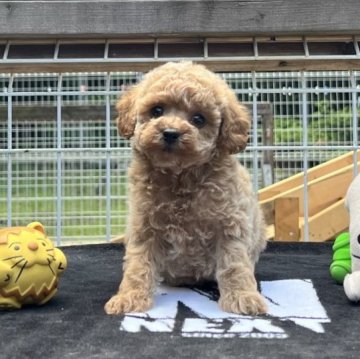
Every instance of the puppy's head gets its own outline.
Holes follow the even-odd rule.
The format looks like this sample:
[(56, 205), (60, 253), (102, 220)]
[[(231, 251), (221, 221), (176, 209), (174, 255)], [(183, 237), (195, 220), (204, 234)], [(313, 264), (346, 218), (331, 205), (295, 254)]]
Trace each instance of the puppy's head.
[(133, 147), (144, 155), (157, 167), (171, 167), (184, 168), (209, 161), (216, 151), (232, 154), (239, 152), (246, 147), (250, 122), (248, 114), (244, 106), (239, 103), (234, 93), (224, 81), (201, 65), (196, 65), (190, 62), (168, 63), (149, 72), (140, 83), (123, 95), (117, 104), (118, 116), (117, 123), (120, 134), (127, 138), (134, 137)]

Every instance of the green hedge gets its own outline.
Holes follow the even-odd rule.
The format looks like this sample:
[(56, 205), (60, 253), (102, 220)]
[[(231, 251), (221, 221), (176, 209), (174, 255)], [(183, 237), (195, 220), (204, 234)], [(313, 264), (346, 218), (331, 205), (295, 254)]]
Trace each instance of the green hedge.
[[(332, 109), (330, 103), (326, 101), (321, 101), (316, 106), (315, 111), (308, 116), (308, 125), (307, 132), (309, 144), (322, 144), (326, 145), (337, 144), (351, 144), (353, 140), (353, 116), (351, 108), (345, 107), (339, 110)], [(302, 117), (295, 117), (275, 118), (274, 123), (274, 138), (275, 144), (301, 144), (303, 141), (303, 130)], [(359, 121), (358, 123), (358, 138), (360, 138)], [(358, 109), (358, 119), (360, 115), (360, 109)]]

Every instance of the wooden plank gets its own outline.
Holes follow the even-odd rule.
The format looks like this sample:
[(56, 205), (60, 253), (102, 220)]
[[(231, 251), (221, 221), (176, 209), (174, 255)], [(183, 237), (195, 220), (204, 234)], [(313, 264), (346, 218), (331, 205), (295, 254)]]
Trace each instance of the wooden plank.
[[(344, 199), (342, 199), (320, 212), (313, 216), (309, 218), (309, 241), (320, 242), (334, 239), (337, 235), (344, 231), (348, 231), (349, 221), (349, 214), (347, 210), (344, 205)], [(304, 240), (304, 223), (303, 219), (300, 228), (300, 240)]]
[[(309, 216), (312, 216), (333, 204), (338, 200), (344, 198), (347, 190), (354, 176), (354, 167), (352, 163), (351, 165), (322, 177), (310, 182), (308, 186), (308, 194)], [(303, 216), (304, 210), (303, 201), (301, 201), (300, 210), (300, 215)], [(360, 162), (358, 162), (357, 167), (360, 168)]]
[[(12, 106), (12, 116), (13, 122), (27, 122), (56, 121), (56, 104), (52, 106), (44, 106), (40, 105), (36, 106)], [(95, 121), (93, 122), (104, 121), (106, 114), (105, 106), (89, 105), (69, 105), (71, 106), (64, 105), (62, 108), (62, 121), (84, 121), (88, 122)], [(7, 118), (7, 107), (0, 107), (0, 118)], [(114, 118), (116, 113), (111, 113)]]
[[(340, 199), (344, 198), (347, 189), (353, 178), (353, 163), (337, 171), (332, 172), (326, 175), (308, 182), (308, 202), (309, 216), (312, 216), (329, 206)], [(299, 216), (304, 217), (304, 188), (303, 184), (284, 192), (283, 192), (274, 197), (261, 201), (260, 204), (266, 213), (265, 217), (267, 225), (275, 223), (275, 200), (279, 198), (290, 197), (295, 197), (299, 199)], [(357, 165), (360, 170), (360, 161)], [(274, 213), (274, 217), (270, 216)]]
[[(56, 121), (56, 103), (52, 106), (46, 105), (31, 106), (15, 105), (12, 106), (12, 116), (14, 122), (21, 121)], [(66, 105), (62, 106), (62, 121), (101, 121), (105, 119), (106, 115), (105, 106), (99, 105), (82, 105)], [(271, 104), (265, 103), (257, 103), (257, 114), (264, 117), (271, 109)], [(8, 110), (7, 107), (0, 107), (0, 118), (7, 118), (7, 114)], [(248, 102), (242, 103), (247, 107), (250, 115), (252, 116), (253, 110), (253, 104)], [(115, 116), (115, 109), (111, 108), (114, 112), (110, 116)]]
[[(219, 72), (268, 71), (343, 71), (358, 69), (360, 66), (360, 59), (320, 59), (288, 59), (284, 60), (280, 59), (267, 60), (259, 58), (255, 59), (218, 60), (215, 58), (197, 59), (196, 62), (206, 65), (210, 70)], [(99, 62), (95, 62), (89, 61), (81, 63), (73, 62), (63, 62), (42, 61), (40, 64), (30, 60), (25, 63), (0, 62), (0, 71), (4, 73), (19, 73), (42, 72), (93, 72), (116, 71), (131, 71), (146, 72), (170, 60), (168, 59), (158, 59), (138, 62), (136, 61), (115, 61), (112, 58), (111, 61), (104, 60)], [(175, 61), (176, 59), (170, 59)]]
[(266, 201), (260, 202), (261, 209), (263, 213), (265, 221), (267, 225), (273, 225), (275, 222), (275, 201), (273, 200), (268, 200), (270, 201)]
[(283, 197), (285, 198), (279, 198), (275, 200), (275, 240), (280, 241), (297, 241), (299, 237), (299, 198)]
[(123, 234), (112, 238), (110, 242), (112, 243), (121, 244), (126, 244), (125, 235)]
[(359, 26), (360, 8), (357, 0), (349, 0), (345, 1), (331, 0), (325, 2), (309, 0), (283, 0), (280, 4), (278, 0), (258, 1), (252, 0), (196, 1), (192, 0), (184, 1), (116, 1), (112, 0), (94, 1), (74, 1), (70, 0), (60, 1), (43, 0), (45, 1), (6, 1), (0, 3), (0, 33), (2, 37), (56, 37), (83, 36), (127, 37), (145, 35), (150, 37), (159, 36), (175, 36), (186, 35), (199, 37), (204, 36), (242, 35), (247, 36), (259, 35), (298, 34), (346, 34), (358, 32)]
[[(353, 163), (354, 158), (353, 156), (353, 152), (349, 152), (341, 156), (335, 158), (322, 164), (309, 169), (307, 173), (308, 181), (312, 181), (320, 177), (333, 172), (342, 168), (348, 166)], [(262, 201), (269, 199), (289, 190), (302, 185), (304, 180), (304, 172), (301, 172), (282, 181), (280, 181), (259, 191), (259, 200)], [(357, 150), (357, 161), (360, 161), (360, 150)]]
[(270, 225), (266, 227), (266, 236), (268, 241), (273, 240), (274, 240), (275, 236), (275, 230), (274, 225)]

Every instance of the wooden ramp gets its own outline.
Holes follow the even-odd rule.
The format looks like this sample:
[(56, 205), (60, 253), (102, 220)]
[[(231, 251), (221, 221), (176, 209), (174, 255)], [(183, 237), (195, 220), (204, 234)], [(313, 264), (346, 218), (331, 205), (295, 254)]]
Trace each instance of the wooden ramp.
[[(356, 153), (351, 152), (312, 168), (307, 171), (308, 186), (304, 189), (304, 173), (300, 173), (263, 189), (259, 191), (259, 200), (264, 212), (268, 228), (268, 238), (280, 241), (303, 241), (307, 230), (305, 224), (305, 208), (307, 208), (309, 237), (309, 241), (324, 241), (332, 239), (341, 232), (347, 230), (349, 223), (349, 217), (344, 205), (344, 197), (354, 175), (354, 161), (357, 162), (357, 166), (360, 171), (360, 150)], [(304, 198), (308, 200), (304, 204)]]

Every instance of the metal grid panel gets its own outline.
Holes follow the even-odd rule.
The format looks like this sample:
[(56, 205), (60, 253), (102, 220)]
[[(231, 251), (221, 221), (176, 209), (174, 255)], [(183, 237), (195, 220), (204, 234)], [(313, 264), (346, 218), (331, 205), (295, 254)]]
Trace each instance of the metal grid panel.
[[(127, 213), (126, 171), (131, 155), (129, 143), (118, 137), (114, 122), (114, 105), (119, 94), (141, 78), (142, 73), (129, 72), (125, 73), (7, 74), (0, 74), (0, 215), (1, 225), (20, 225), (35, 220), (40, 220), (46, 225), (49, 235), (56, 238), (58, 244), (104, 241), (123, 232)], [(359, 148), (359, 106), (360, 72), (337, 72), (225, 73), (221, 75), (235, 90), (242, 101), (249, 103), (253, 114), (253, 125), (248, 149), (238, 157), (251, 172), (255, 189), (262, 188), (264, 181), (262, 160), (265, 152), (272, 151), (274, 162), (274, 178), (275, 182), (351, 150)], [(274, 141), (270, 146), (264, 143), (258, 106), (262, 103), (270, 103), (273, 109)], [(45, 110), (48, 115), (37, 118), (37, 110)], [(90, 116), (92, 108), (101, 108), (97, 115)], [(68, 114), (69, 108), (77, 109), (76, 115)]]
[[(359, 97), (360, 83), (359, 72), (340, 71), (342, 72), (298, 72), (256, 73), (256, 81), (250, 81), (253, 75), (248, 73), (225, 75), (225, 79), (232, 85), (242, 101), (250, 101), (260, 103), (271, 103), (273, 109), (274, 123), (274, 136), (275, 182), (288, 177), (303, 170), (304, 144), (317, 149), (307, 151), (309, 165), (311, 167), (344, 153), (354, 145), (358, 145), (359, 127), (358, 121), (359, 111)], [(306, 111), (306, 123), (304, 127), (304, 111)], [(261, 148), (252, 147), (253, 150), (261, 150)], [(252, 144), (251, 140), (248, 150)]]

